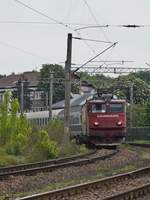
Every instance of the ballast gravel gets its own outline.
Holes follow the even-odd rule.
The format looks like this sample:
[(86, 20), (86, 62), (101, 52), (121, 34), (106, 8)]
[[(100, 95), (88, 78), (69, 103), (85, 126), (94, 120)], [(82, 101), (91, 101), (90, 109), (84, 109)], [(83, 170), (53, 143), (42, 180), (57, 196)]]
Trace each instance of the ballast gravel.
[[(57, 169), (51, 172), (41, 173), (37, 174), (33, 176), (21, 176), (13, 177), (15, 176), (10, 176), (10, 178), (6, 180), (0, 181), (0, 196), (6, 196), (6, 195), (14, 198), (15, 197), (19, 194), (19, 196), (25, 196), (29, 194), (39, 193), (40, 192), (52, 190), (58, 188), (62, 183), (62, 187), (65, 181), (66, 185), (72, 185), (78, 183), (84, 182), (89, 180), (94, 176), (95, 176), (106, 168), (111, 170), (110, 171), (114, 169), (118, 169), (136, 162), (139, 162), (139, 166), (140, 165), (140, 161), (138, 161), (138, 153), (135, 151), (124, 148), (117, 153), (117, 154), (112, 157), (108, 159), (98, 161), (81, 166), (73, 166), (60, 169)], [(105, 154), (106, 154), (106, 150), (104, 150), (100, 153)]]

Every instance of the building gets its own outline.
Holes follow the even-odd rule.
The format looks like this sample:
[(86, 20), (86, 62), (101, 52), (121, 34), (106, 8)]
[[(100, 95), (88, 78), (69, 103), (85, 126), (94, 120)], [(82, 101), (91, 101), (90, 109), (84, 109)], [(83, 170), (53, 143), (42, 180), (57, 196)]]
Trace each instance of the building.
[[(48, 110), (48, 94), (46, 94), (43, 91), (39, 90), (38, 86), (40, 79), (40, 72), (34, 71), (30, 71), (32, 72), (26, 72), (19, 74), (11, 73), (13, 74), (0, 78), (0, 102), (2, 102), (4, 92), (8, 90), (12, 91), (12, 92), (16, 90), (17, 88), (16, 83), (17, 85), (18, 80), (28, 80), (29, 84), (28, 86), (30, 90), (30, 100), (32, 103), (30, 110), (25, 110), (25, 112), (36, 112), (41, 111)], [(79, 93), (82, 95), (92, 93), (96, 92), (95, 91), (95, 89), (93, 85), (86, 81), (81, 81)]]
[(38, 89), (38, 85), (40, 77), (40, 72), (32, 71), (30, 72), (25, 72), (21, 74), (17, 74), (13, 73), (12, 74), (2, 78), (0, 78), (0, 102), (2, 101), (4, 92), (8, 90), (14, 92), (12, 91), (16, 90), (16, 83), (17, 83), (19, 79), (26, 80), (28, 80), (29, 84), (30, 94), (30, 99), (32, 103), (31, 109), (30, 110), (31, 112), (44, 110), (45, 109), (44, 102), (42, 99), (42, 97), (43, 91), (41, 91)]

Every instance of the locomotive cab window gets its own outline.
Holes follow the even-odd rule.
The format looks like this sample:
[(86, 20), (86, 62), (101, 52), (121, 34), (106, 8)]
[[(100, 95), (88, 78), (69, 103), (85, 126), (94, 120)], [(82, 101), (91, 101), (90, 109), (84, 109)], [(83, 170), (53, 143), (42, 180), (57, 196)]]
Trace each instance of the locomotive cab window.
[(91, 112), (94, 113), (105, 113), (106, 111), (106, 105), (104, 104), (92, 104), (91, 107)]
[(114, 113), (120, 112), (124, 112), (124, 104), (118, 103), (112, 103), (114, 104), (110, 104), (110, 112), (116, 112)]

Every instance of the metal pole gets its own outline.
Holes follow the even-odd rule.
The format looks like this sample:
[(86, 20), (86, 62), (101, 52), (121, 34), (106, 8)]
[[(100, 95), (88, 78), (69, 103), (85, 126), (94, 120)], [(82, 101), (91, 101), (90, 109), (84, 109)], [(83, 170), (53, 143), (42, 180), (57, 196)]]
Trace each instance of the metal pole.
[(21, 101), (21, 114), (23, 114), (24, 110), (24, 84), (22, 80), (21, 81), (21, 99), (20, 97)]
[(68, 34), (67, 45), (67, 59), (65, 63), (65, 99), (64, 116), (64, 125), (65, 141), (64, 141), (65, 143), (68, 138), (69, 140), (70, 126), (70, 101), (71, 85), (71, 62), (72, 46), (72, 34), (70, 33)]
[(52, 110), (53, 96), (53, 73), (50, 72), (49, 86), (49, 119), (52, 119)]
[(45, 105), (47, 111), (49, 109), (48, 102), (48, 91), (46, 91), (45, 94)]
[(131, 84), (130, 89), (130, 127), (134, 126), (133, 125), (132, 121), (133, 123), (133, 108), (132, 110), (133, 102), (133, 84)]

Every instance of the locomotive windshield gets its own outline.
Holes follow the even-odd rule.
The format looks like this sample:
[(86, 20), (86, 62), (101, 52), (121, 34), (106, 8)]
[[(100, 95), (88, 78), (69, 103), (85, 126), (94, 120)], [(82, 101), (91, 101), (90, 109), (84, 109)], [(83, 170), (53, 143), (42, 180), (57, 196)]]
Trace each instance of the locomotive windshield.
[(106, 111), (106, 106), (107, 105), (98, 103), (96, 104), (92, 104), (91, 107), (91, 112), (94, 113), (105, 113)]
[(110, 104), (110, 112), (116, 112), (114, 113), (120, 112), (124, 112), (124, 104), (118, 103), (112, 103), (114, 104)]

